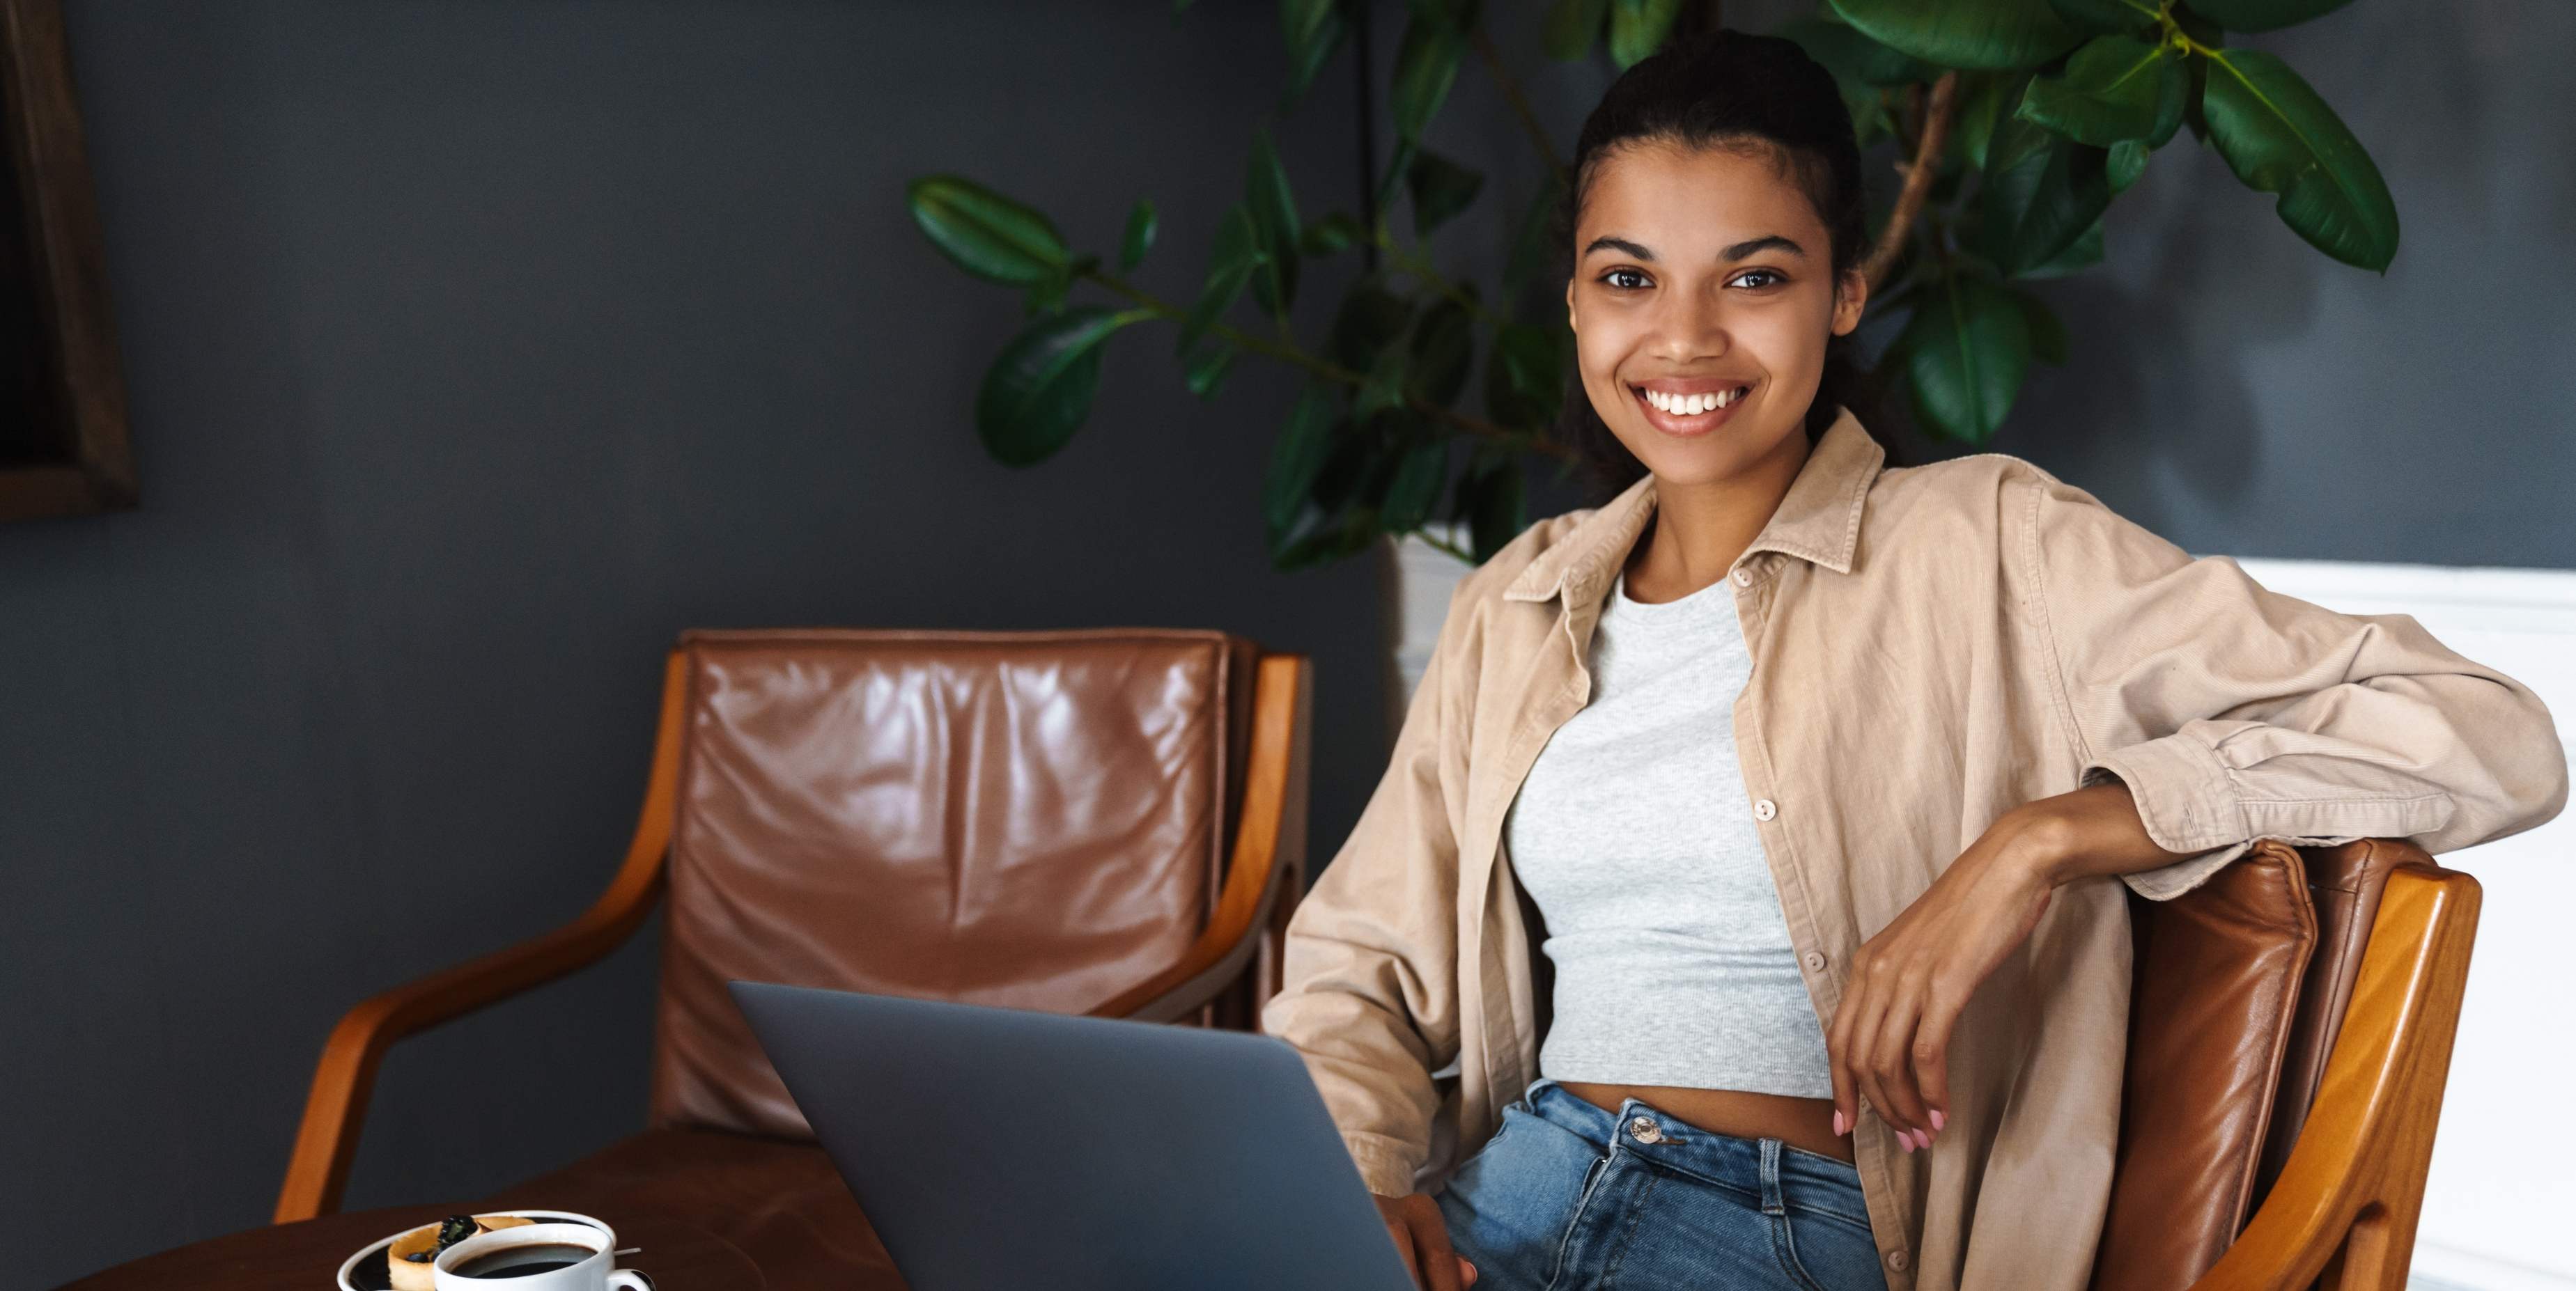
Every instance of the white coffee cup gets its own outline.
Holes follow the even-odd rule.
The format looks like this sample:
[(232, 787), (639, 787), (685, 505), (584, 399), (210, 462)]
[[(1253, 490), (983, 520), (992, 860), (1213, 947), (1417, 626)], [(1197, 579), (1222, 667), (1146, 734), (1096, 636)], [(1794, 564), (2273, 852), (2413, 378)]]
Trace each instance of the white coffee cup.
[[(568, 1222), (547, 1222), (486, 1231), (459, 1242), (440, 1253), (433, 1263), (434, 1282), (440, 1291), (654, 1291), (652, 1279), (636, 1271), (615, 1269), (616, 1236), (604, 1224)], [(491, 1255), (530, 1248), (574, 1246), (589, 1253), (570, 1266), (516, 1276), (463, 1276), (455, 1270)]]

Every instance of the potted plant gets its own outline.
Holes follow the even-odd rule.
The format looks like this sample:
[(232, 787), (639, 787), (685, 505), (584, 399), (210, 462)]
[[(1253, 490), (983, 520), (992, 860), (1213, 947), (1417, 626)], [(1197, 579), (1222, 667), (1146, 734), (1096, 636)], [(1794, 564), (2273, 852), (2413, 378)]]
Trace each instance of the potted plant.
[[(965, 175), (918, 177), (906, 194), (917, 226), (962, 270), (1022, 291), (1027, 322), (991, 364), (975, 402), (976, 433), (997, 461), (1031, 467), (1061, 449), (1087, 417), (1105, 344), (1140, 325), (1169, 322), (1180, 379), (1207, 398), (1244, 355), (1296, 366), (1309, 380), (1279, 422), (1261, 494), (1272, 561), (1285, 571), (1395, 546), (1407, 686), (1418, 677), (1454, 579), (1523, 529), (1531, 470), (1570, 471), (1572, 454), (1547, 434), (1565, 400), (1581, 400), (1558, 282), (1547, 282), (1566, 163), (1503, 59), (1498, 39), (1536, 40), (1552, 58), (1632, 65), (1681, 32), (1717, 24), (1715, 0), (1554, 0), (1537, 31), (1489, 32), (1480, 0), (1410, 0), (1384, 97), (1394, 143), (1382, 168), (1369, 147), (1358, 211), (1303, 211), (1265, 123), (1253, 128), (1242, 200), (1224, 214), (1195, 297), (1157, 297), (1127, 278), (1154, 247), (1158, 219), (1149, 199), (1134, 205), (1114, 266), (1068, 247), (1045, 214)], [(2079, 272), (2103, 259), (2103, 215), (2158, 150), (2183, 133), (2217, 151), (2245, 186), (2275, 195), (2278, 218), (2328, 257), (2384, 273), (2398, 245), (2398, 213), (2377, 167), (2329, 106), (2277, 55), (2225, 44), (2229, 33), (2272, 31), (2324, 15), (2348, 0), (1830, 0), (1781, 28), (1837, 77), (1867, 157), (1900, 175), (1867, 262), (1870, 321), (1894, 334), (1876, 359), (1875, 380), (1901, 386), (1921, 432), (1971, 449), (1986, 442), (2006, 418), (2033, 363), (2064, 363), (2067, 329), (2025, 282)], [(1425, 145), (1423, 135), (1469, 62), (1494, 78), (1550, 177), (1509, 219), (1508, 251), (1492, 292), (1440, 269), (1432, 236), (1475, 208), (1485, 176)], [(1280, 0), (1286, 67), (1280, 113), (1292, 110), (1343, 46), (1368, 40), (1370, 0)], [(1299, 338), (1288, 320), (1304, 265), (1354, 252), (1363, 258), (1322, 337)], [(1074, 302), (1079, 285), (1108, 303)]]

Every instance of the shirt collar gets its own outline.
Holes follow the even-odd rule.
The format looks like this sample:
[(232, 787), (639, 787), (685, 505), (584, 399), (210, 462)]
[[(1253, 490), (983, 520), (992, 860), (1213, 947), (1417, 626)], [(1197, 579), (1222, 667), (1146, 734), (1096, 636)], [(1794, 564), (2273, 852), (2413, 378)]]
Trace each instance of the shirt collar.
[[(1739, 566), (1754, 553), (1767, 550), (1805, 559), (1841, 574), (1850, 572), (1868, 491), (1885, 462), (1885, 451), (1847, 408), (1838, 408), (1838, 415), (1815, 444), (1778, 508), (1738, 561)], [(1503, 593), (1505, 600), (1543, 601), (1563, 593), (1572, 605), (1590, 600), (1611, 571), (1624, 563), (1655, 505), (1654, 477), (1649, 473), (1582, 519), (1563, 537), (1540, 553)]]

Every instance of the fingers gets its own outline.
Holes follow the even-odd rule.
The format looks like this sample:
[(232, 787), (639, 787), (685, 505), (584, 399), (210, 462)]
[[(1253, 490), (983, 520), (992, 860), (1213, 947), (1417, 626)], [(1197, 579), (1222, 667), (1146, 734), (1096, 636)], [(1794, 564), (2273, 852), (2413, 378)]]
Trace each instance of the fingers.
[(1475, 1266), (1465, 1256), (1458, 1256), (1457, 1259), (1461, 1272), (1462, 1285), (1473, 1286), (1477, 1276)]
[(1858, 1091), (1848, 1067), (1849, 1038), (1857, 1006), (1856, 1002), (1863, 989), (1856, 979), (1840, 998), (1827, 1035), (1829, 1076), (1834, 1107), (1834, 1129), (1837, 1136), (1849, 1134), (1857, 1125)]
[(1921, 1009), (1919, 987), (1911, 979), (1900, 984), (1897, 995), (1892, 999), (1871, 1042), (1867, 1063), (1887, 1101), (1883, 1106), (1900, 1139), (1911, 1149), (1927, 1148), (1930, 1143), (1930, 1121), (1916, 1085), (1912, 1054)]
[[(1859, 1098), (1866, 1101), (1881, 1118), (1897, 1128), (1891, 1103), (1879, 1082), (1871, 1055), (1888, 1003), (1887, 981), (1878, 961), (1864, 953), (1855, 965), (1843, 1006), (1836, 1015), (1842, 1036), (1840, 1055), (1835, 1064), (1838, 1073), (1846, 1073)], [(1911, 1138), (1902, 1140), (1910, 1151)]]
[(1412, 1231), (1412, 1243), (1426, 1291), (1462, 1291), (1462, 1265), (1467, 1262), (1453, 1251), (1443, 1218), (1435, 1202), (1427, 1194), (1415, 1194), (1405, 1199), (1405, 1214)]
[(1925, 1011), (1917, 1027), (1912, 1052), (1913, 1066), (1933, 1133), (1937, 1135), (1945, 1123), (1949, 1097), (1946, 1068), (1947, 1044), (1964, 1005), (1964, 995), (1935, 988), (1927, 1002)]

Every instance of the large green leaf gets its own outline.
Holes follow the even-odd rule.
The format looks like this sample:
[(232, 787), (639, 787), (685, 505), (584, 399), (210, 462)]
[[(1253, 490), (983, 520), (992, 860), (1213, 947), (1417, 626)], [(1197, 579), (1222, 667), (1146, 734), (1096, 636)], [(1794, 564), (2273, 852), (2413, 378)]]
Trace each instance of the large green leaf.
[(1484, 178), (1483, 173), (1464, 167), (1424, 147), (1414, 158), (1408, 173), (1408, 185), (1417, 236), (1426, 236), (1435, 228), (1470, 205), (1479, 191)]
[(1339, 365), (1357, 371), (1367, 371), (1384, 351), (1395, 347), (1411, 328), (1414, 307), (1373, 278), (1363, 278), (1352, 283), (1339, 306), (1328, 337), (1327, 354)]
[(2024, 312), (2030, 334), (2032, 358), (2053, 366), (2063, 366), (2070, 358), (2070, 342), (2066, 327), (2050, 305), (2038, 296), (2029, 292), (2013, 290), (2009, 293)]
[(2102, 35), (2086, 43), (2068, 59), (2063, 75), (2034, 78), (2020, 103), (2018, 114), (2080, 142), (2104, 147), (2138, 138), (2159, 147), (2180, 127), (2190, 80), (2174, 45), (2149, 43), (2123, 35)]
[(2106, 149), (2065, 139), (2026, 119), (2016, 117), (2006, 123), (1990, 150), (1990, 171), (1982, 189), (1978, 249), (2010, 276), (2053, 260), (2072, 245), (2102, 215), (2111, 201)]
[(1961, 69), (2011, 69), (2037, 66), (2072, 48), (2083, 36), (2060, 19), (2047, 0), (1831, 0), (1834, 9), (1856, 29), (1903, 53), (1940, 66)]
[(1555, 417), (1563, 396), (1563, 353), (1557, 336), (1545, 327), (1514, 321), (1498, 329), (1487, 360), (1485, 394), (1488, 415), (1500, 425), (1534, 430), (1545, 426)]
[(1545, 19), (1542, 38), (1543, 49), (1551, 58), (1568, 61), (1584, 58), (1601, 34), (1611, 0), (1554, 0)]
[(2150, 145), (2142, 140), (2126, 140), (2111, 146), (2105, 162), (2107, 182), (2114, 196), (2126, 190), (2141, 176), (2152, 153)]
[(1175, 345), (1175, 354), (1186, 354), (1206, 331), (1233, 304), (1255, 272), (1268, 259), (1250, 212), (1239, 203), (1222, 217), (1215, 236), (1208, 273), (1202, 291), (1182, 323)]
[(1311, 490), (1330, 453), (1338, 412), (1332, 395), (1317, 386), (1308, 385), (1293, 406), (1276, 439), (1264, 481), (1264, 516), (1274, 534), (1285, 528), (1308, 499)]
[(1077, 307), (1040, 318), (1016, 335), (993, 361), (982, 384), (975, 411), (978, 434), (990, 456), (1010, 466), (1029, 466), (1061, 450), (1086, 418), (1098, 383), (1102, 344), (1115, 330), (1153, 315), (1147, 310), (1112, 311), (1097, 307)]
[(1280, 102), (1283, 113), (1300, 99), (1348, 32), (1335, 0), (1281, 0), (1280, 13), (1283, 40), (1287, 51), (1288, 73)]
[(1035, 285), (1063, 267), (1071, 257), (1060, 235), (1046, 215), (962, 177), (942, 174), (916, 178), (907, 188), (907, 202), (915, 222), (941, 252), (966, 271), (995, 282), (1015, 286)]
[(2103, 223), (2099, 218), (2067, 248), (2051, 259), (2022, 269), (2014, 276), (2018, 279), (2042, 279), (2065, 276), (2100, 263), (2104, 257)]
[(1466, 45), (1465, 35), (1444, 16), (1417, 10), (1408, 22), (1397, 50), (1390, 104), (1399, 138), (1414, 141), (1443, 102), (1453, 85)]
[(1469, 522), (1473, 555), (1479, 564), (1487, 560), (1526, 528), (1526, 475), (1512, 455), (1489, 444), (1479, 444), (1457, 482), (1450, 519)]
[(2238, 32), (2260, 32), (2273, 30), (2306, 21), (2342, 7), (2350, 0), (2192, 0), (2192, 8), (2221, 28)]
[(2024, 380), (2031, 357), (2030, 321), (2022, 306), (2000, 285), (1979, 277), (1959, 273), (1927, 284), (1896, 344), (1904, 355), (1914, 411), (1924, 431), (1936, 437), (1982, 446), (2002, 424)]
[(1453, 403), (1462, 390), (1473, 359), (1474, 336), (1471, 312), (1457, 300), (1442, 298), (1423, 315), (1411, 337), (1406, 386), (1409, 394), (1443, 408)]
[(1378, 520), (1390, 532), (1407, 532), (1427, 522), (1442, 493), (1448, 472), (1449, 445), (1446, 440), (1421, 428), (1412, 430), (1388, 480)]
[(1247, 164), (1245, 207), (1251, 215), (1267, 263), (1255, 271), (1252, 281), (1256, 301), (1267, 313), (1283, 314), (1292, 303), (1298, 279), (1298, 243), (1302, 230), (1288, 178), (1266, 126), (1256, 128), (1254, 142)]
[(1515, 225), (1502, 276), (1502, 301), (1508, 313), (1515, 307), (1529, 287), (1553, 271), (1557, 252), (1555, 223), (1563, 193), (1562, 182), (1551, 175), (1538, 185)]
[(2070, 26), (2086, 32), (2135, 34), (2158, 25), (2160, 12), (2154, 0), (2049, 0), (2058, 16)]
[(1680, 13), (1681, 0), (1612, 0), (1609, 21), (1609, 49), (1614, 62), (1623, 70), (1652, 55), (1664, 45)]
[(1952, 141), (1967, 166), (1982, 171), (1988, 167), (1989, 144), (1999, 123), (2010, 116), (2033, 78), (2028, 72), (1974, 72), (1961, 74), (1959, 106), (1954, 121)]
[(2399, 242), (2399, 217), (2383, 177), (2361, 145), (2316, 92), (2277, 56), (2238, 47), (2209, 55), (2210, 66), (2203, 104), (2212, 142), (2240, 180), (2253, 189), (2280, 194), (2276, 209), (2286, 224), (2333, 259), (2385, 273)]
[(1140, 199), (1132, 210), (1124, 231), (1119, 262), (1122, 271), (1132, 270), (1142, 261), (1153, 245), (1158, 229), (1157, 213), (1150, 199)]

